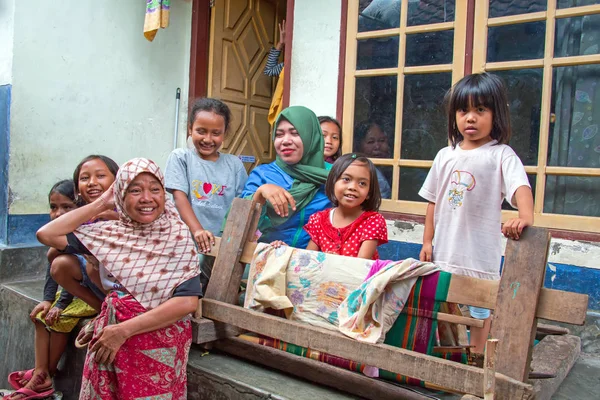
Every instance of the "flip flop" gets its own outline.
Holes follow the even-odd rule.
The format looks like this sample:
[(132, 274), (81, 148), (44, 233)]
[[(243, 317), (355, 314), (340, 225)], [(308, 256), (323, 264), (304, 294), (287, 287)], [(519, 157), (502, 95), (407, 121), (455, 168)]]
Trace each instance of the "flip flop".
[(19, 381), (22, 380), (30, 381), (33, 375), (34, 371), (34, 369), (29, 369), (31, 370), (18, 371), (12, 372), (8, 377), (8, 381), (11, 386), (16, 390), (20, 389), (24, 387), (24, 385), (21, 385)]
[[(92, 319), (84, 326), (78, 335), (74, 343), (76, 348), (83, 348), (87, 347), (93, 336), (94, 328), (94, 323), (95, 319)], [(89, 339), (85, 340), (86, 341), (80, 340), (79, 335), (81, 335), (81, 331), (85, 332), (84, 333), (84, 337), (88, 335), (89, 335)]]
[(6, 400), (12, 399), (17, 395), (21, 395), (26, 396), (19, 399), (19, 400), (42, 399), (46, 398), (55, 393), (55, 389), (51, 387), (46, 391), (42, 392), (37, 392), (33, 390), (26, 388), (21, 388), (3, 398)]

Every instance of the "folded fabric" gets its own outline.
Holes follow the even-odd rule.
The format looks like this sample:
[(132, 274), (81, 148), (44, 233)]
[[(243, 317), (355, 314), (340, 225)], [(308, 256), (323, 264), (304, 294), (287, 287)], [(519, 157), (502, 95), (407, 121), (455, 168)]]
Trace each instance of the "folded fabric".
[(153, 41), (157, 33), (160, 28), (165, 28), (169, 26), (170, 6), (171, 0), (146, 0), (146, 11), (144, 23), (144, 36), (149, 41)]
[(414, 259), (407, 259), (403, 261), (389, 263), (364, 282), (346, 298), (338, 308), (339, 330), (347, 336), (369, 343), (378, 343), (384, 341), (385, 335), (395, 322), (398, 316), (404, 307), (413, 286), (418, 277), (428, 275), (439, 270), (434, 264), (421, 262)]

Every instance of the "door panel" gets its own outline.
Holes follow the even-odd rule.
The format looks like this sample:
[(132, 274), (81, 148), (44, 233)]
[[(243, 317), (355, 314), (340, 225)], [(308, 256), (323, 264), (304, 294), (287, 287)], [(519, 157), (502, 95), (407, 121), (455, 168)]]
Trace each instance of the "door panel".
[(232, 112), (232, 123), (222, 149), (226, 153), (256, 157), (254, 162), (248, 162), (244, 165), (249, 169), (259, 164), (272, 161), (274, 157), (270, 128), (267, 117), (276, 80), (262, 74), (269, 50), (278, 36), (278, 22), (284, 18), (284, 1), (254, 0), (221, 0), (214, 3), (211, 19), (211, 38), (209, 62), (209, 96), (219, 98), (228, 104)]

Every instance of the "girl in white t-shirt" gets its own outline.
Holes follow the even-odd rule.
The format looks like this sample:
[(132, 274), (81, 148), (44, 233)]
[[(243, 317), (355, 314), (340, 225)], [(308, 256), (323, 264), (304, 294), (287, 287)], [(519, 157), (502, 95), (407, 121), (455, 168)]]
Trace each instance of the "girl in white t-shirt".
[[(533, 200), (531, 188), (521, 161), (514, 151), (507, 144), (511, 135), (510, 120), (506, 90), (500, 78), (492, 74), (483, 73), (465, 76), (448, 93), (445, 100), (448, 118), (448, 134), (451, 145), (439, 151), (419, 194), (428, 201), (422, 249), (420, 255), (421, 261), (433, 261), (447, 272), (487, 279), (499, 279), (502, 250), (500, 231), (507, 237), (517, 240), (525, 227), (533, 224)], [(472, 317), (485, 320), (484, 328), (471, 327), (471, 341), (474, 353), (483, 353), (490, 327), (490, 310), (469, 306)], [(501, 207), (504, 198), (514, 207), (519, 209), (519, 217), (508, 220), (501, 228)], [(435, 236), (435, 247), (432, 242)]]

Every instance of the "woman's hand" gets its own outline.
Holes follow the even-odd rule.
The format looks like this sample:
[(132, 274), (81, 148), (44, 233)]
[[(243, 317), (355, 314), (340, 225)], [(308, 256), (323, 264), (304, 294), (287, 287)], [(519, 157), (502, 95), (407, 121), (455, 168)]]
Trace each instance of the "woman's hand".
[(282, 246), (287, 246), (287, 245), (284, 241), (278, 240), (276, 240), (272, 242), (269, 244), (275, 248), (278, 248)]
[(431, 262), (433, 261), (432, 252), (432, 243), (430, 242), (428, 243), (423, 243), (423, 244), (419, 257), (420, 261), (425, 262)]
[(114, 182), (96, 201), (101, 203), (102, 204), (106, 211), (113, 210), (114, 210), (115, 206), (114, 189)]
[(264, 184), (258, 188), (254, 196), (256, 201), (259, 202), (263, 199), (271, 203), (276, 214), (282, 217), (287, 217), (289, 213), (289, 206), (295, 211), (296, 207), (295, 201), (291, 194), (280, 186), (273, 184)]
[(286, 22), (284, 19), (281, 24), (280, 22), (279, 25), (279, 41), (276, 47), (277, 50), (282, 50), (285, 45), (286, 33)]
[(63, 311), (64, 310), (57, 307), (52, 307), (45, 317), (45, 321), (48, 326), (52, 326), (53, 324), (57, 322)]
[(95, 353), (95, 361), (101, 364), (109, 364), (113, 362), (120, 348), (128, 338), (119, 325), (108, 325), (102, 329), (98, 338), (90, 350)]
[(214, 236), (210, 231), (202, 229), (198, 229), (194, 234), (194, 238), (197, 243), (199, 247), (200, 252), (207, 253), (211, 251), (211, 245), (214, 246), (215, 244), (215, 240)]
[(36, 315), (42, 311), (41, 318), (44, 318), (47, 314), (51, 307), (51, 302), (47, 301), (43, 301), (36, 305), (32, 311), (29, 316), (32, 322), (36, 322)]

